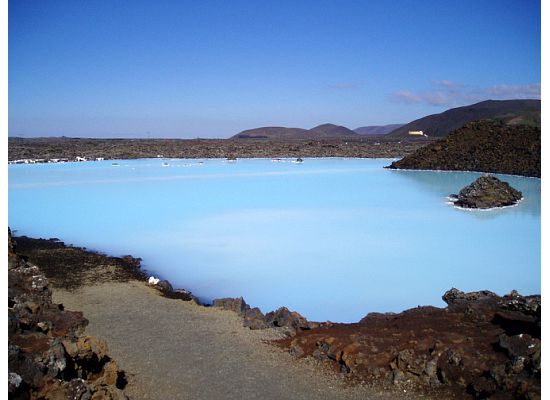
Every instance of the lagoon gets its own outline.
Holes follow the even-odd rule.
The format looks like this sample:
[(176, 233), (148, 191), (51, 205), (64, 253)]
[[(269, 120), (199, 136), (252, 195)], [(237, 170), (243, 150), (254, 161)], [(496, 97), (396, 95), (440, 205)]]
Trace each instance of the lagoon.
[(220, 297), (244, 297), (247, 302), (267, 312), (284, 305), (313, 321), (355, 322), (370, 312), (397, 312), (419, 305), (445, 306), (440, 296), (452, 286), (465, 291), (488, 289), (502, 295), (516, 289), (522, 294), (540, 293), (541, 278), (540, 237), (541, 220), (540, 179), (501, 175), (496, 175), (524, 193), (524, 199), (516, 207), (487, 211), (463, 211), (447, 203), (447, 195), (457, 192), (482, 174), (471, 172), (396, 171), (382, 168), (394, 160), (370, 159), (316, 158), (297, 163), (292, 160), (240, 159), (235, 163), (220, 159), (148, 159), (9, 166), (9, 224), (15, 234), (46, 238), (57, 237), (65, 242), (113, 255), (130, 254), (143, 259), (143, 267), (152, 274), (168, 280), (176, 287), (187, 288), (205, 302)]

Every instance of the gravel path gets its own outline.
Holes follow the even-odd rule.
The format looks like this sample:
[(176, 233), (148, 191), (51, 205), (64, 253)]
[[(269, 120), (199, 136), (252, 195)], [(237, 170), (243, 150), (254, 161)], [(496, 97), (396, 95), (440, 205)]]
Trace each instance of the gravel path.
[(360, 386), (346, 387), (343, 379), (319, 366), (314, 360), (297, 359), (264, 341), (280, 337), (281, 333), (274, 330), (252, 331), (243, 327), (240, 319), (232, 312), (198, 306), (190, 303), (158, 296), (157, 291), (140, 282), (133, 281), (124, 283), (105, 283), (93, 286), (85, 286), (72, 292), (54, 288), (54, 301), (65, 305), (66, 309), (81, 310), (90, 322), (85, 332), (106, 340), (110, 353), (130, 377), (126, 392), (133, 399), (372, 399), (388, 399), (410, 398), (406, 394), (383, 392)]

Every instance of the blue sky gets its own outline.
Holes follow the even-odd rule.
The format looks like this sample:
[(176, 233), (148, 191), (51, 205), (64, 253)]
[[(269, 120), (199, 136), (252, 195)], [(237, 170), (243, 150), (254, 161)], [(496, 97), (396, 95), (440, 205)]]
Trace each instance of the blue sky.
[(149, 137), (228, 137), (244, 129), (265, 126), (311, 127), (328, 121), (350, 127), (407, 122), (423, 116), (487, 99), (540, 98), (541, 66), (540, 2), (528, 0), (472, 1), (189, 1), (63, 1), (9, 0), (8, 101), (9, 135), (14, 136)]

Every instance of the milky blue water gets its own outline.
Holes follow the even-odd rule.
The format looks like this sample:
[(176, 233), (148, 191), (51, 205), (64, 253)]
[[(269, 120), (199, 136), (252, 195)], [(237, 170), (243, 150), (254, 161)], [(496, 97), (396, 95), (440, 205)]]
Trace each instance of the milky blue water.
[(540, 293), (540, 179), (499, 176), (524, 193), (525, 199), (516, 207), (490, 211), (463, 211), (446, 204), (446, 197), (475, 180), (479, 173), (402, 171), (382, 169), (392, 160), (368, 159), (306, 159), (303, 164), (256, 159), (243, 159), (231, 164), (220, 159), (198, 160), (172, 160), (147, 159), (56, 164), (9, 165), (9, 225), (19, 235), (48, 238), (56, 237), (68, 243), (115, 255), (129, 254), (143, 258), (144, 269), (171, 281), (174, 286), (188, 289), (203, 299), (244, 296), (247, 302), (267, 312), (283, 305), (298, 311), (311, 320), (345, 322), (357, 321), (371, 311), (396, 312), (419, 305), (443, 306), (441, 295), (453, 286), (466, 291), (488, 289), (503, 295), (514, 288), (523, 294)]

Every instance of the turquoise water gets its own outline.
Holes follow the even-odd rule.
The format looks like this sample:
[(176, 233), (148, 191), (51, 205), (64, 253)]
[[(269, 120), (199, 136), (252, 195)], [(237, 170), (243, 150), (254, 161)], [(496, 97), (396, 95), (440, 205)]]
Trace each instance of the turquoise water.
[(368, 159), (307, 159), (301, 164), (260, 159), (243, 159), (231, 164), (220, 159), (193, 160), (146, 159), (55, 164), (9, 165), (9, 224), (16, 234), (47, 238), (56, 237), (68, 243), (115, 255), (131, 254), (142, 258), (144, 267), (153, 274), (171, 281), (174, 286), (188, 289), (205, 301), (218, 297), (244, 297), (247, 302), (267, 312), (284, 305), (315, 321), (355, 322), (371, 311), (396, 312), (419, 305), (443, 306), (441, 295), (453, 286), (466, 291), (488, 289), (503, 295), (514, 288), (523, 294), (540, 293), (540, 230), (541, 224), (540, 179), (499, 176), (524, 193), (525, 198), (518, 206), (493, 211), (463, 211), (446, 204), (446, 196), (468, 184), (481, 174), (456, 172), (398, 171), (383, 169), (392, 160)]

